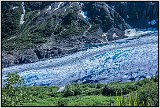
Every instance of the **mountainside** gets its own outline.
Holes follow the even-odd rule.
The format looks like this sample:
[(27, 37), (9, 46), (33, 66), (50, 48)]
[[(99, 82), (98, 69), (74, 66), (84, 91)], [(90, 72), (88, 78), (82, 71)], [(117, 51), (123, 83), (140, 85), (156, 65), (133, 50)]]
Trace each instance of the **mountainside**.
[(158, 2), (119, 2), (121, 3), (117, 2), (107, 2), (107, 4), (108, 4), (117, 11), (128, 24), (134, 28), (158, 28)]
[[(2, 2), (2, 63), (3, 67), (19, 64), (34, 62), (45, 58), (58, 57), (76, 52), (82, 50), (86, 44), (97, 43), (105, 43), (112, 40), (117, 39), (125, 38), (124, 30), (134, 27), (139, 28), (147, 28), (151, 27), (154, 28), (158, 28), (157, 24), (158, 20), (157, 16), (158, 12), (158, 2), (142, 2), (144, 3), (130, 2), (125, 3), (117, 2), (114, 3), (110, 2)], [(147, 11), (144, 10), (149, 6)], [(148, 16), (146, 20), (147, 14)]]

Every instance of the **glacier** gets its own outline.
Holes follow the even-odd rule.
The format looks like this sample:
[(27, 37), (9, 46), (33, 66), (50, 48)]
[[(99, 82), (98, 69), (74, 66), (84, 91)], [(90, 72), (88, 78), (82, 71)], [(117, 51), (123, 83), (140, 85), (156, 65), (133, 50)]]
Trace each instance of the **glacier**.
[(125, 82), (136, 81), (141, 80), (145, 78), (150, 78), (153, 76), (158, 75), (158, 31), (137, 31), (138, 35), (123, 39), (118, 40), (102, 45), (91, 45), (88, 49), (66, 56), (59, 58), (50, 59), (33, 63), (31, 63), (3, 68), (2, 71), (2, 84), (5, 85), (6, 75), (10, 72), (18, 72), (19, 75), (24, 78), (25, 82), (25, 86), (54, 86), (63, 87), (68, 84), (75, 83), (100, 83), (121, 82)]

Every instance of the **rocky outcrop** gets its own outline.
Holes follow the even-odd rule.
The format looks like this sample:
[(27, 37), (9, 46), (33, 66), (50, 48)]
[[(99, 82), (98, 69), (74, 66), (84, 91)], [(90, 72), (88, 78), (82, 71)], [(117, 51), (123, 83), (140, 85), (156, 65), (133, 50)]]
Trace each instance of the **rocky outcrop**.
[(84, 11), (87, 11), (88, 16), (90, 19), (89, 21), (92, 23), (99, 24), (103, 31), (104, 32), (105, 32), (111, 28), (117, 28), (121, 30), (126, 30), (124, 29), (129, 28), (128, 24), (125, 21), (116, 11), (107, 4), (103, 2), (94, 2), (96, 3), (92, 2), (94, 3), (90, 2), (92, 3), (86, 3), (84, 9)]
[(2, 51), (2, 67), (6, 67), (18, 64), (30, 63), (35, 62), (39, 60), (37, 56), (33, 50), (34, 49), (26, 49), (22, 50), (16, 51), (7, 52), (9, 51), (5, 52), (7, 51)]
[(125, 32), (120, 30), (116, 28), (111, 28), (111, 29), (107, 31), (106, 38), (107, 36), (108, 41), (109, 41), (120, 39), (128, 37), (124, 35), (125, 33)]

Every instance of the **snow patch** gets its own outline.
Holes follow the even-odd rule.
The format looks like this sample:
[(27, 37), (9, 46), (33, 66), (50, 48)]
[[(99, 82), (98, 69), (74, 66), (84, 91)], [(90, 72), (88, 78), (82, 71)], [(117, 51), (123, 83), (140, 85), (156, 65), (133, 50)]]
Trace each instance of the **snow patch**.
[(152, 30), (152, 31), (147, 30), (149, 31), (137, 31), (134, 29), (126, 29), (125, 32), (125, 36), (130, 36), (128, 37), (133, 36), (139, 36), (148, 34), (152, 33), (156, 32)]
[(22, 24), (26, 21), (24, 21), (25, 11), (24, 2), (22, 2), (21, 7), (22, 5), (23, 14), (21, 16), (20, 20), (20, 24)]
[(14, 36), (8, 39), (6, 40), (10, 40), (15, 38), (17, 36)]
[(87, 11), (83, 12), (81, 9), (80, 13), (83, 17), (84, 19), (88, 20), (89, 18), (87, 16)]
[(109, 33), (104, 33), (103, 32), (102, 37), (105, 37), (106, 41), (108, 42), (107, 34)]
[(58, 8), (62, 5), (60, 4), (63, 4), (63, 2), (59, 2), (58, 7), (54, 9), (54, 11), (58, 9), (60, 9)]
[(11, 9), (15, 10), (14, 9), (18, 8), (18, 6), (15, 6)]
[(125, 36), (135, 36), (136, 34), (136, 30), (134, 29), (126, 29), (125, 32)]
[(51, 10), (51, 6), (50, 6), (45, 10), (47, 11)]
[(61, 86), (57, 92), (61, 92), (64, 91), (65, 87), (64, 85), (62, 88)]
[(87, 17), (83, 11), (80, 11), (80, 14), (84, 17), (82, 18), (87, 18)]
[(117, 33), (113, 33), (112, 37), (114, 38), (119, 37), (115, 34)]
[(108, 34), (106, 33), (104, 33), (103, 32), (102, 37), (104, 37)]
[(40, 12), (40, 10), (38, 13), (39, 16)]

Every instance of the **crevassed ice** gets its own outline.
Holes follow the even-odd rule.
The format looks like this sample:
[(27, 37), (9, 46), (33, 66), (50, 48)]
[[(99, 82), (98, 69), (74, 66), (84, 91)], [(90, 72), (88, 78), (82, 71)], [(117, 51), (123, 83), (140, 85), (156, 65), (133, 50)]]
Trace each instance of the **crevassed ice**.
[[(100, 47), (98, 47), (78, 52), (74, 54), (60, 58), (53, 59), (32, 63), (4, 68), (2, 71), (2, 80), (4, 85), (4, 79), (6, 79), (5, 75), (9, 72), (13, 72), (18, 71), (20, 76), (22, 76), (25, 80), (25, 85), (30, 86), (41, 85), (46, 85), (50, 86), (51, 85), (58, 86), (62, 87), (73, 82), (86, 83), (104, 83), (115, 82), (119, 81), (122, 82), (131, 81), (136, 80), (134, 81), (140, 80), (146, 77), (149, 78), (157, 74), (158, 70), (158, 35), (157, 31), (152, 34), (142, 37), (135, 39), (131, 39), (127, 40), (127, 39), (118, 40), (114, 43)], [(142, 34), (149, 31), (141, 31), (141, 35)]]

